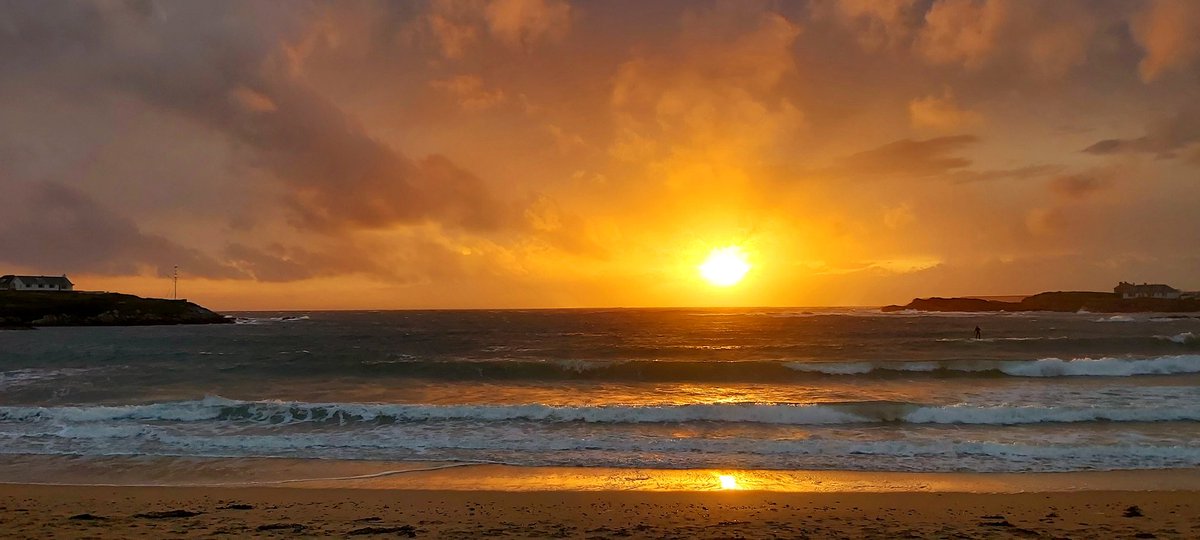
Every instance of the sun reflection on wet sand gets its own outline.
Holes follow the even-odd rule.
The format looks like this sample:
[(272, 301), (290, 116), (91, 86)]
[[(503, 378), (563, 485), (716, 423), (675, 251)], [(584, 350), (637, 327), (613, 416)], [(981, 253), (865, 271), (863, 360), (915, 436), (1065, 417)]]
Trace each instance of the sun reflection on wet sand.
[(726, 474), (721, 474), (717, 476), (721, 489), (726, 490), (734, 490), (741, 489), (735, 476)]

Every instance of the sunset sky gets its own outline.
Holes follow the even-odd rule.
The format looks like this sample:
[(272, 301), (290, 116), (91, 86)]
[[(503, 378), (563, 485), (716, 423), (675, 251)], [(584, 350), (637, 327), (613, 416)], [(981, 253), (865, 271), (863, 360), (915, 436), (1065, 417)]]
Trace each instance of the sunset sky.
[[(1111, 290), (1118, 280), (1159, 282), (1200, 290), (1200, 1), (903, 1), (725, 2), (512, 0), (404, 2), (52, 2), (17, 0), (0, 10), (0, 273), (69, 274), (79, 288), (169, 296), (172, 267), (180, 266), (180, 295), (216, 309), (340, 309), (619, 306), (804, 306), (901, 304), (916, 296), (1021, 294), (1049, 290)], [(713, 249), (733, 247), (751, 267), (739, 283), (719, 288), (705, 280), (698, 269)]]

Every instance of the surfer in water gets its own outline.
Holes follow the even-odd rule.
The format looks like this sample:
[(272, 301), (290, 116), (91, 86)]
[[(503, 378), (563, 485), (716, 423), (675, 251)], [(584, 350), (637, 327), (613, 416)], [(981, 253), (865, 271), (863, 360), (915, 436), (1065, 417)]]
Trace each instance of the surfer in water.
[(976, 326), (974, 330), (974, 335), (975, 339), (980, 339), (982, 338), (982, 334), (980, 326)]

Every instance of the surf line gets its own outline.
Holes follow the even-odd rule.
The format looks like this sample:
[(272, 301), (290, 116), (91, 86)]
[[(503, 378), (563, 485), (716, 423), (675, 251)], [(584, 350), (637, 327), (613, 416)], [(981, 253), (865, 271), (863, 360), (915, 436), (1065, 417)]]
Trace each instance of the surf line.
[(76, 485), (100, 487), (237, 487), (286, 484), (293, 483), (333, 481), (347, 481), (395, 476), (409, 473), (433, 471), (461, 467), (501, 464), (502, 462), (480, 461), (452, 463), (421, 468), (405, 469), (397, 469), (359, 475), (335, 477), (301, 478), (274, 480), (250, 481), (215, 483), (95, 483), (77, 484), (68, 482), (12, 482), (0, 481), (0, 485), (68, 486)]

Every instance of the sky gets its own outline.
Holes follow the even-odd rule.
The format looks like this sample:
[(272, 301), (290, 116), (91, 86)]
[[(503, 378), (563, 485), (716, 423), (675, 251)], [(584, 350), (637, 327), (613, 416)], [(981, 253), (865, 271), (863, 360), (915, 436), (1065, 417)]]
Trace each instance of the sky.
[[(768, 2), (503, 0), (338, 2), (5, 0), (0, 18), (0, 274), (68, 274), (79, 288), (169, 297), (177, 265), (180, 296), (220, 310), (670, 306), (834, 306), (899, 304), (919, 296), (1028, 294), (1048, 290), (1109, 290), (1120, 280), (1200, 288), (1200, 2), (1188, 0), (1050, 1), (939, 0)], [(697, 271), (709, 252), (735, 247), (751, 268), (736, 285), (715, 287)]]

